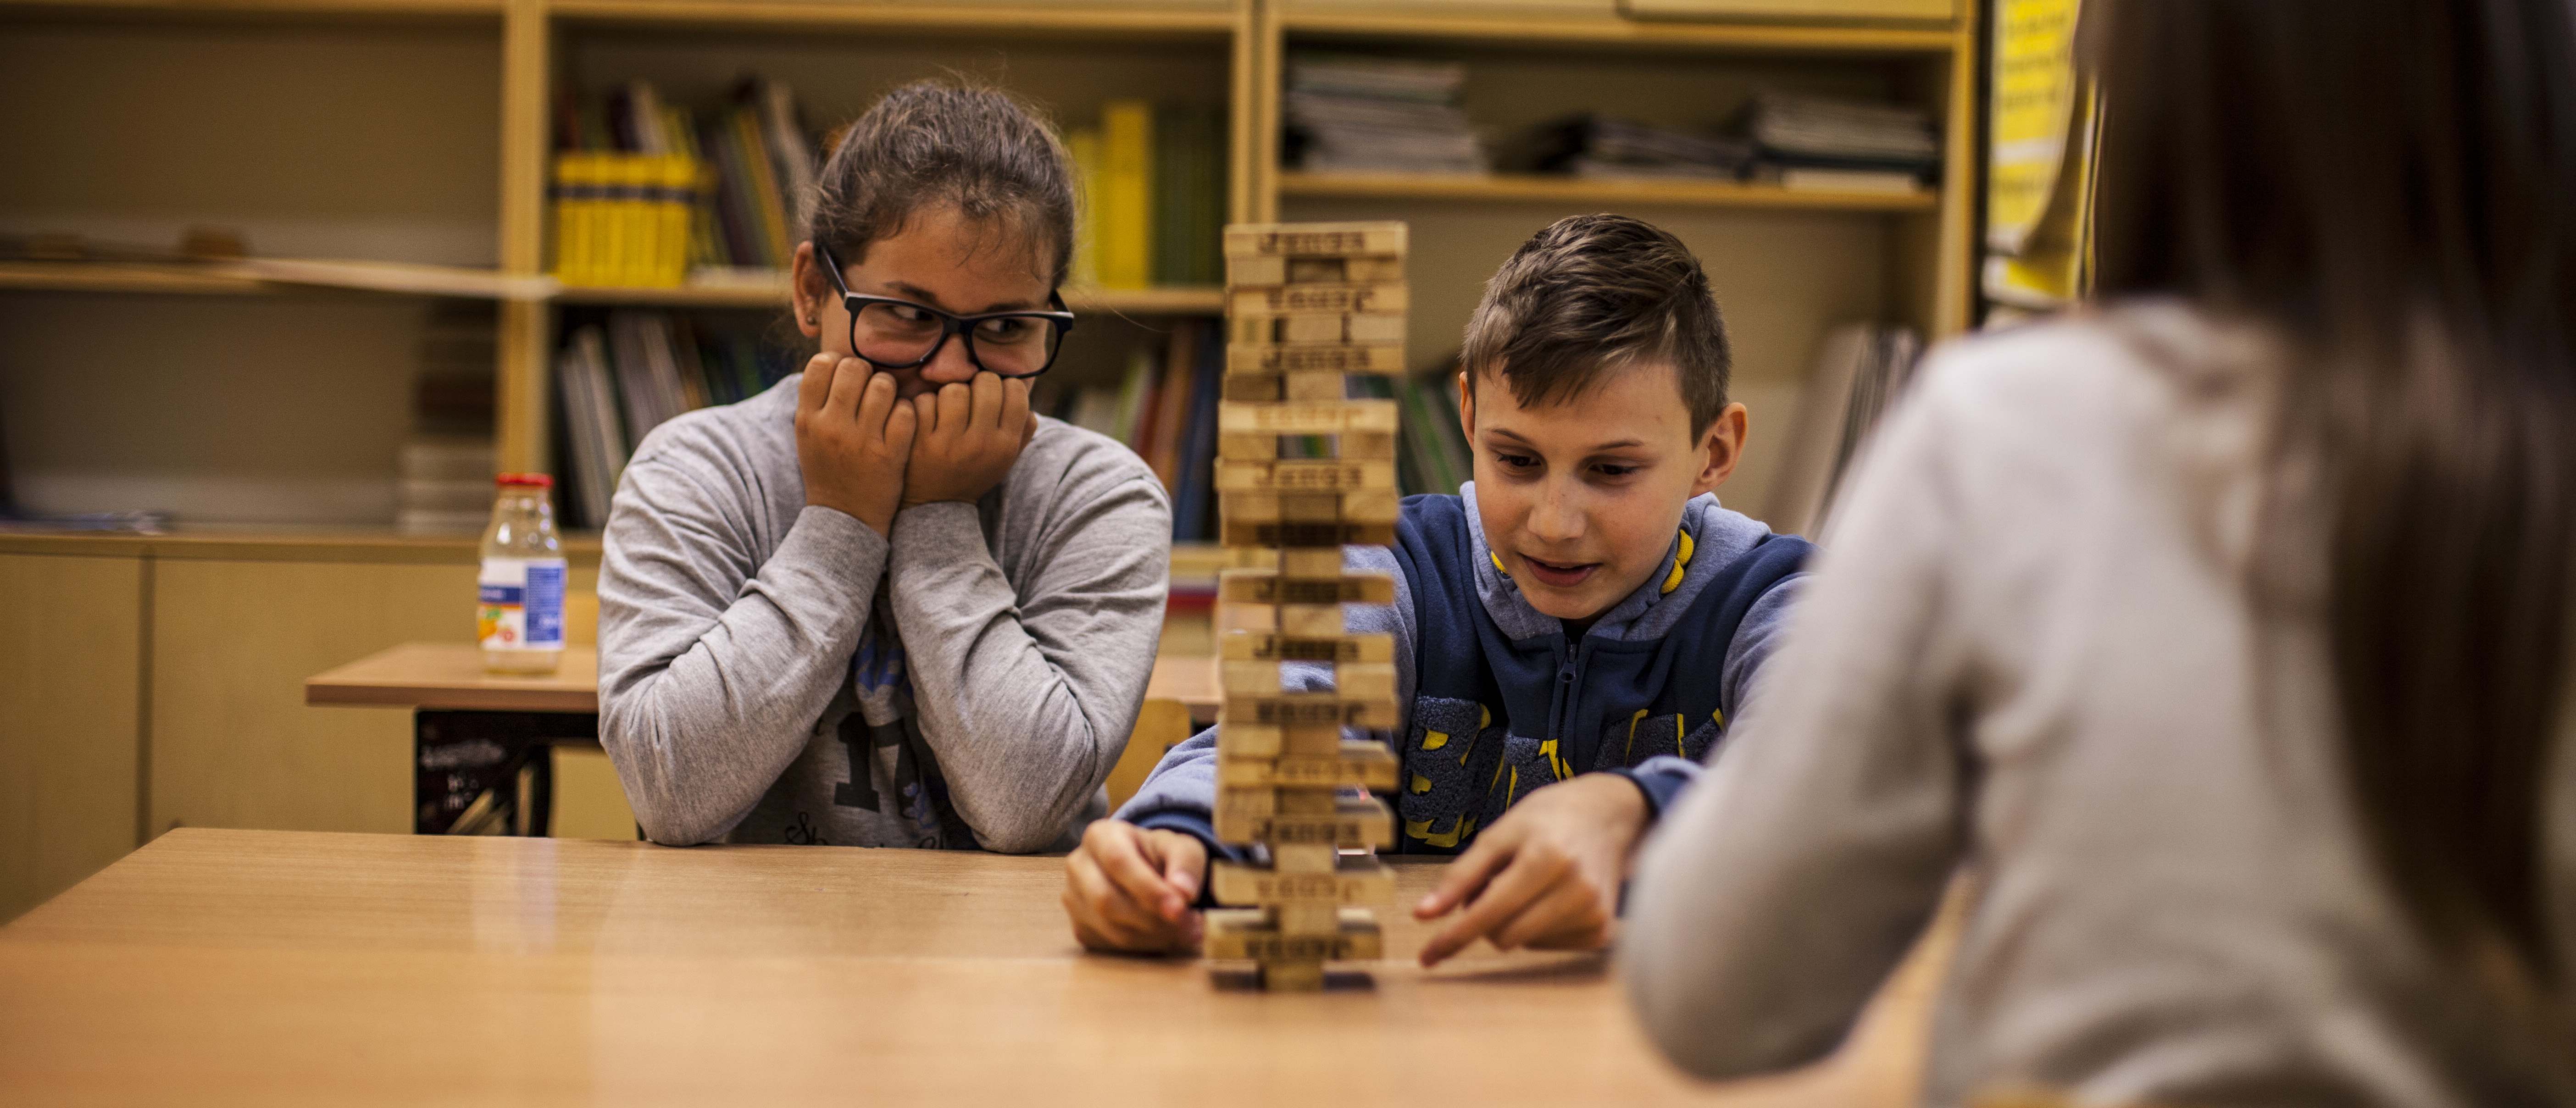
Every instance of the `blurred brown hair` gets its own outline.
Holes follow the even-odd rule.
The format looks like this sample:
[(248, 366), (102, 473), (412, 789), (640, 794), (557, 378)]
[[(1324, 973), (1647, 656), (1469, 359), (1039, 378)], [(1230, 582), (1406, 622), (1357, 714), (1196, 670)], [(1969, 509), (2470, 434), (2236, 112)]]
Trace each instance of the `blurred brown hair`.
[(1071, 266), (1074, 230), (1073, 188), (1065, 151), (1039, 113), (1001, 90), (968, 84), (922, 81), (891, 91), (840, 134), (820, 173), (807, 237), (828, 247), (842, 264), (859, 265), (872, 243), (899, 234), (911, 214), (936, 205), (952, 205), (987, 234), (1001, 236), (1003, 248), (1029, 250), (1051, 285), (1061, 286)]
[(2089, 6), (2087, 34), (2105, 89), (2097, 289), (2110, 297), (2169, 293), (2270, 324), (2290, 342), (2273, 445), (2276, 474), (2295, 456), (2322, 461), (2330, 641), (2351, 793), (2379, 867), (2434, 948), (2465, 971), (2509, 963), (2511, 981), (2564, 997), (2567, 967), (2554, 964), (2545, 917), (2545, 772), (2567, 664), (2576, 525), (2576, 32), (2568, 0), (2113, 0)]
[(1498, 369), (1516, 401), (1525, 406), (1578, 395), (1604, 374), (1646, 360), (1673, 364), (1695, 438), (1726, 408), (1731, 357), (1724, 325), (1701, 264), (1676, 237), (1639, 219), (1607, 214), (1567, 217), (1534, 234), (1498, 269), (1468, 325), (1461, 360), (1471, 391), (1485, 372)]

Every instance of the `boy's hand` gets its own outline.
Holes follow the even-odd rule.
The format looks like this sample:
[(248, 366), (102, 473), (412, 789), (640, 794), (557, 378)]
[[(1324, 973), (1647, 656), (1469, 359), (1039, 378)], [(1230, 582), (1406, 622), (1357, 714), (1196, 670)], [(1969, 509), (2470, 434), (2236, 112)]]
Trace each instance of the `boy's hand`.
[(1422, 950), (1421, 964), (1433, 966), (1483, 936), (1499, 949), (1592, 949), (1607, 945), (1615, 925), (1618, 894), (1633, 851), (1645, 828), (1647, 811), (1640, 788), (1615, 774), (1588, 774), (1536, 790), (1477, 836), (1471, 848), (1451, 864), (1437, 887), (1414, 908), (1415, 918), (1428, 921), (1465, 904), (1465, 911), (1436, 933)]
[(807, 505), (835, 508), (888, 536), (905, 486), (907, 464), (915, 446), (915, 410), (898, 400), (894, 379), (860, 359), (821, 353), (811, 359), (800, 383), (794, 430)]
[(1068, 885), (1063, 900), (1079, 942), (1094, 951), (1153, 953), (1187, 949), (1199, 942), (1201, 922), (1190, 906), (1196, 899), (1207, 862), (1206, 845), (1190, 835), (1166, 830), (1147, 830), (1118, 819), (1101, 819), (1089, 824), (1080, 847), (1067, 856)]
[(1037, 423), (1029, 405), (1029, 383), (1023, 379), (1004, 380), (988, 372), (978, 372), (970, 384), (952, 383), (913, 399), (919, 431), (914, 440), (901, 503), (906, 506), (941, 501), (975, 501), (1001, 481), (1033, 435)]

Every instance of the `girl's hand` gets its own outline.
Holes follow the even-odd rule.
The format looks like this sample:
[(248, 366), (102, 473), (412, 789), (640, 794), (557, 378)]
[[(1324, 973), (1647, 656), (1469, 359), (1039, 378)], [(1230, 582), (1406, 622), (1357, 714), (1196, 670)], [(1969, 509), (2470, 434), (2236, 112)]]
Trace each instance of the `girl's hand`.
[(942, 501), (975, 501), (1002, 481), (1037, 427), (1029, 403), (1029, 385), (1025, 379), (1005, 380), (989, 372), (978, 372), (969, 384), (951, 382), (934, 393), (917, 396), (912, 401), (919, 430), (913, 441), (902, 496), (903, 506)]
[(1596, 949), (1607, 945), (1615, 929), (1618, 892), (1646, 823), (1645, 797), (1632, 781), (1617, 775), (1596, 772), (1537, 789), (1477, 836), (1471, 848), (1450, 865), (1437, 887), (1414, 908), (1415, 918), (1428, 921), (1465, 904), (1465, 910), (1430, 939), (1420, 955), (1423, 966), (1435, 965), (1483, 936), (1499, 949)]
[(802, 377), (794, 423), (799, 464), (808, 505), (830, 507), (850, 515), (887, 537), (905, 487), (906, 470), (915, 445), (917, 413), (913, 407), (898, 400), (895, 379), (859, 359), (826, 353), (816, 354)]

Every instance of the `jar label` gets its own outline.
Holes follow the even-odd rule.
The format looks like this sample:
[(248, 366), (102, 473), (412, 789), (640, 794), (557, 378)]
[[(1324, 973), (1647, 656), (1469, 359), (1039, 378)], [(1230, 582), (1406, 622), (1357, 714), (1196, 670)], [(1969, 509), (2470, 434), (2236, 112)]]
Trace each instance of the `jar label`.
[(485, 558), (479, 575), (478, 640), (486, 650), (557, 650), (563, 647), (563, 616), (566, 563), (561, 559)]

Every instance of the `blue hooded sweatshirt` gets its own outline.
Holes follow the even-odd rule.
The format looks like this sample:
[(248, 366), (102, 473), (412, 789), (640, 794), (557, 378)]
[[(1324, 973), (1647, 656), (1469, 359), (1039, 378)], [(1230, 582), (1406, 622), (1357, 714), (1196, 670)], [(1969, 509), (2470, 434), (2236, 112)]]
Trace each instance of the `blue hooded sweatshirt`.
[[(1393, 573), (1395, 604), (1346, 608), (1348, 632), (1393, 634), (1398, 700), (1397, 853), (1454, 854), (1471, 844), (1475, 832), (1539, 786), (1593, 771), (1621, 773), (1638, 784), (1658, 814), (1690, 783), (1748, 697), (1794, 601), (1811, 545), (1719, 505), (1713, 493), (1689, 500), (1663, 566), (1577, 640), (1569, 640), (1561, 621), (1533, 609), (1501, 567), (1482, 535), (1471, 482), (1457, 496), (1419, 495), (1404, 500), (1393, 547), (1346, 547), (1349, 569)], [(1212, 727), (1170, 750), (1118, 816), (1141, 826), (1189, 833), (1209, 844), (1212, 857), (1241, 857), (1215, 841), (1213, 824), (1218, 728)], [(1282, 687), (1292, 691), (1331, 689), (1331, 668), (1318, 662), (1282, 665)]]

